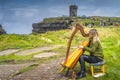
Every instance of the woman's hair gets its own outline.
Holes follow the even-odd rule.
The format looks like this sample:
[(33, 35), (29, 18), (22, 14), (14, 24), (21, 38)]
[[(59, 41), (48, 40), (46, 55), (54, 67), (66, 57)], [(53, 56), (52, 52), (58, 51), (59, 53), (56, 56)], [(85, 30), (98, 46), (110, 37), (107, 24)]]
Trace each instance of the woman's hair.
[(99, 41), (100, 43), (100, 41), (97, 30), (96, 29), (92, 29), (88, 32), (92, 34), (93, 39), (93, 43), (96, 43), (94, 42)]

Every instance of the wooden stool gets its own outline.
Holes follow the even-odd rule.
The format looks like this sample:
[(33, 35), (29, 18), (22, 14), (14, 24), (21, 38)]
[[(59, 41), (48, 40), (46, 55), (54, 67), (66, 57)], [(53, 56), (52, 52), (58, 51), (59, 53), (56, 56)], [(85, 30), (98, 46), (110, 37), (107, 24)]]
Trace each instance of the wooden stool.
[(103, 73), (104, 75), (105, 71), (104, 67), (105, 61), (100, 61), (102, 62), (94, 63), (90, 63), (90, 68), (92, 76), (94, 77), (95, 74), (98, 74), (94, 72), (94, 66), (101, 66), (101, 71), (98, 73)]

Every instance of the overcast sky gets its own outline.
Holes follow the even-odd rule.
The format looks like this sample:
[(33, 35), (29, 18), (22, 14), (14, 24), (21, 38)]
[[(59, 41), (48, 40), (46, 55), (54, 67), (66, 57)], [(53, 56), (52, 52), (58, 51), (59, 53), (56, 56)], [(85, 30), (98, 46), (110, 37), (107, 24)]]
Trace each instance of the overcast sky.
[(78, 5), (78, 14), (79, 16), (83, 15), (92, 16), (112, 16), (119, 17), (120, 15), (120, 0), (0, 0), (0, 24), (2, 24), (4, 29), (5, 29), (7, 33), (27, 34), (28, 34), (32, 32), (32, 23), (34, 23), (39, 22), (43, 20), (43, 18), (48, 17), (55, 17), (64, 15), (69, 16), (69, 6), (74, 4), (77, 5)]

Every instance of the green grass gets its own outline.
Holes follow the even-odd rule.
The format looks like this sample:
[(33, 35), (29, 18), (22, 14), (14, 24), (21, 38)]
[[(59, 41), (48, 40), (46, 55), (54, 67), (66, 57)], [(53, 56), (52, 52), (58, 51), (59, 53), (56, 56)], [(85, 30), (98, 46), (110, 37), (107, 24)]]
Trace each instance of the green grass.
[[(26, 35), (10, 34), (4, 35), (0, 35), (0, 51), (13, 48), (17, 48), (22, 50), (27, 49), (38, 47), (45, 46), (53, 45), (57, 45), (58, 44), (63, 45), (62, 47), (53, 49), (54, 50), (48, 50), (48, 52), (56, 52), (60, 53), (59, 55), (54, 57), (41, 59), (40, 61), (38, 58), (39, 63), (46, 62), (44, 61), (54, 60), (59, 58), (65, 56), (65, 55), (67, 44), (68, 41), (72, 31), (70, 30), (61, 30), (59, 31), (54, 31), (48, 32), (44, 34), (40, 34), (32, 35), (34, 34)], [(89, 72), (89, 67), (88, 63), (86, 66), (88, 71), (87, 73), (87, 77), (83, 79), (86, 80), (120, 80), (120, 46), (120, 28), (118, 27), (111, 27), (107, 28), (96, 28), (98, 31), (101, 42), (103, 49), (106, 63), (105, 66), (106, 75), (102, 77), (96, 79), (96, 78), (91, 77), (90, 70)], [(5, 56), (0, 56), (0, 60), (2, 61), (5, 60), (16, 60), (14, 61), (21, 60), (36, 60), (33, 57), (34, 54), (31, 55), (23, 56), (18, 56), (13, 53), (14, 54), (12, 54)], [(73, 39), (71, 47), (77, 46), (81, 43), (79, 42), (83, 42), (87, 39), (83, 37), (82, 37), (80, 33), (78, 32), (74, 38), (74, 41)], [(85, 31), (87, 32), (92, 28), (85, 28)], [(79, 65), (77, 65), (75, 69), (78, 70), (79, 70)], [(74, 49), (75, 48), (71, 48), (71, 53)], [(39, 54), (40, 53), (35, 53), (35, 54)]]

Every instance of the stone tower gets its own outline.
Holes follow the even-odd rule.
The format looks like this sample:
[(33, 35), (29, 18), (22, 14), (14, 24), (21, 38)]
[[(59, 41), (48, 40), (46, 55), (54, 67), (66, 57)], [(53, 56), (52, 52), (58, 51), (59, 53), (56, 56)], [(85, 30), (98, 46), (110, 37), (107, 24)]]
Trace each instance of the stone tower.
[(77, 12), (78, 6), (74, 5), (70, 5), (69, 9), (70, 15), (70, 17), (74, 17), (77, 16)]

